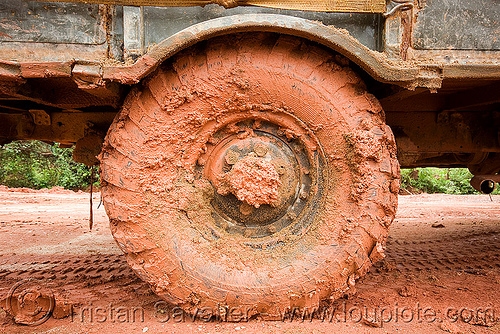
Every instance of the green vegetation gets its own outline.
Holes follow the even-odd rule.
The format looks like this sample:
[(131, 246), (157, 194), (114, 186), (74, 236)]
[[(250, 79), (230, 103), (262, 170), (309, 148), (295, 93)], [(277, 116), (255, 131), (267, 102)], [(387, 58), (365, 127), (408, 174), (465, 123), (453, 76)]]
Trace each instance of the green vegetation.
[[(428, 193), (467, 194), (478, 194), (478, 192), (468, 183), (473, 176), (466, 168), (416, 168), (414, 169), (403, 169), (401, 172), (401, 188), (411, 193), (419, 193), (423, 192)], [(500, 194), (498, 187), (492, 194)]]
[[(73, 190), (86, 189), (90, 186), (90, 168), (72, 160), (72, 148), (60, 148), (58, 144), (52, 145), (37, 141), (16, 141), (0, 147), (0, 184), (12, 187), (24, 187), (36, 189), (58, 186)], [(414, 169), (402, 169), (401, 174), (401, 187), (404, 193), (421, 193), (478, 194), (469, 184), (472, 174), (465, 168), (416, 168)], [(95, 187), (99, 184), (97, 172), (95, 174)], [(500, 194), (498, 187), (493, 194)]]
[[(10, 187), (24, 187), (36, 189), (47, 188), (58, 186), (73, 190), (86, 189), (90, 186), (90, 169), (83, 164), (73, 161), (72, 156), (72, 148), (60, 148), (58, 144), (51, 145), (38, 141), (17, 141), (1, 146), (0, 147), (0, 184)], [(97, 180), (93, 185), (98, 185), (98, 174), (94, 173)]]

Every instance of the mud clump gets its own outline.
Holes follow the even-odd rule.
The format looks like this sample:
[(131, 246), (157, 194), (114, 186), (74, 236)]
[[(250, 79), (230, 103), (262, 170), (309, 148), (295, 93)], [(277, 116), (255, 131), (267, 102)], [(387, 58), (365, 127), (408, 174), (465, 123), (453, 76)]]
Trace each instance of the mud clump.
[(239, 200), (257, 208), (264, 204), (273, 205), (278, 199), (278, 189), (282, 184), (280, 180), (279, 175), (272, 163), (260, 158), (248, 156), (236, 162), (230, 172), (226, 174), (218, 189), (218, 193), (222, 195), (227, 195), (232, 192)]

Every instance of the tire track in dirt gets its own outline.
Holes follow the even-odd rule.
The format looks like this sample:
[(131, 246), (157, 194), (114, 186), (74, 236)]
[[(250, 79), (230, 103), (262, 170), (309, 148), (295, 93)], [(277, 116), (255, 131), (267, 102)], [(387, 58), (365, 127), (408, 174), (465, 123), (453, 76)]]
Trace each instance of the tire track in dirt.
[(425, 270), (430, 271), (462, 271), (478, 273), (482, 270), (496, 269), (500, 268), (500, 232), (490, 232), (488, 233), (479, 233), (469, 236), (461, 238), (451, 238), (443, 240), (418, 240), (402, 241), (390, 239), (387, 244), (387, 256), (384, 262), (375, 267), (379, 267), (391, 262), (393, 268), (406, 273)]
[[(386, 256), (385, 260), (375, 265), (374, 270), (380, 272), (387, 268), (405, 273), (418, 273), (422, 271), (462, 271), (481, 275), (482, 271), (500, 268), (500, 232), (490, 232), (488, 233), (478, 233), (462, 238), (451, 237), (444, 240), (405, 240), (401, 241), (390, 238), (387, 243)], [(93, 254), (78, 256), (48, 256), (26, 255), (21, 256), (9, 254), (0, 255), (0, 280), (6, 283), (10, 281), (14, 282), (24, 279), (32, 278), (40, 280), (50, 280), (54, 285), (59, 286), (76, 282), (88, 287), (98, 288), (101, 284), (116, 282), (122, 280), (137, 281), (138, 279), (126, 262), (124, 255), (113, 255)]]
[(120, 278), (135, 278), (134, 274), (127, 264), (123, 256), (117, 255), (99, 255), (77, 256), (66, 257), (62, 256), (55, 257), (54, 255), (39, 257), (34, 256), (28, 257), (19, 257), (15, 256), (4, 256), (0, 257), (0, 279), (5, 279), (9, 280), (13, 279), (18, 280), (30, 278), (38, 279), (63, 280), (67, 282), (76, 281), (82, 281), (86, 279), (100, 279), (106, 281), (110, 281)]

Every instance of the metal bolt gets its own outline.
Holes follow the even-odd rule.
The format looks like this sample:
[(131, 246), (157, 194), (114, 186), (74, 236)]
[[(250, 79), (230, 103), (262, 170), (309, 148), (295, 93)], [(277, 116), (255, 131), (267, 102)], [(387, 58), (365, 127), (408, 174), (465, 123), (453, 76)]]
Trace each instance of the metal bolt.
[(263, 143), (259, 143), (255, 145), (254, 150), (254, 152), (258, 155), (256, 156), (262, 157), (266, 155), (268, 151), (268, 147), (264, 144)]
[(225, 158), (226, 163), (230, 165), (234, 165), (239, 159), (240, 156), (239, 153), (232, 150), (229, 150), (226, 155)]
[(271, 224), (268, 228), (268, 232), (271, 233), (276, 233), (277, 231), (277, 230), (276, 226), (272, 225)]
[(279, 175), (283, 175), (285, 172), (285, 166), (281, 165), (278, 165), (276, 168), (277, 172)]

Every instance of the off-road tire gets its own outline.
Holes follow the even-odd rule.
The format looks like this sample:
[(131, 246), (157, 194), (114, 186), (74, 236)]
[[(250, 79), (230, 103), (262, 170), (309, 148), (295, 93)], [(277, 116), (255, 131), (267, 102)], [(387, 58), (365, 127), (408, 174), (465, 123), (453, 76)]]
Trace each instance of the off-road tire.
[[(264, 33), (247, 33), (216, 38), (187, 49), (161, 66), (146, 80), (132, 89), (108, 132), (100, 158), (103, 200), (110, 220), (112, 233), (134, 271), (164, 299), (189, 311), (206, 307), (216, 310), (240, 310), (247, 315), (279, 316), (288, 308), (317, 307), (320, 303), (341, 297), (371, 265), (382, 257), (388, 228), (396, 212), (399, 183), (399, 169), (394, 138), (384, 119), (384, 113), (376, 98), (367, 92), (364, 84), (349, 66), (349, 61), (310, 42), (288, 36)], [(247, 207), (252, 212), (259, 205), (273, 214), (273, 222), (266, 222), (262, 213), (242, 217), (250, 222), (240, 224), (231, 220), (238, 212), (226, 214), (214, 205), (218, 198), (236, 200), (234, 194), (222, 189), (221, 181), (206, 166), (226, 136), (236, 143), (251, 141), (257, 133), (292, 153), (292, 164), (280, 174), (305, 183), (288, 194), (289, 206), (279, 207), (262, 198)], [(214, 163), (227, 171), (231, 168), (227, 159)], [(269, 133), (259, 132), (263, 125)], [(271, 159), (277, 171), (279, 166)]]

